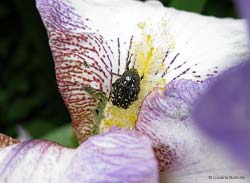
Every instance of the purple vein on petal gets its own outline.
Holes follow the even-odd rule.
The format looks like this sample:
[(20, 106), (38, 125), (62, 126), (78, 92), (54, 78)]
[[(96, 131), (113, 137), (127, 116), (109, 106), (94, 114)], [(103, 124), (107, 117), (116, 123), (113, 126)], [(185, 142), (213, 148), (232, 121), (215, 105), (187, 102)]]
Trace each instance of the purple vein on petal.
[(71, 115), (73, 125), (80, 143), (87, 139), (91, 134), (94, 127), (95, 119), (94, 113), (99, 101), (88, 93), (85, 89), (89, 87), (104, 93), (108, 97), (110, 93), (112, 82), (112, 60), (113, 52), (102, 36), (95, 31), (91, 31), (87, 24), (89, 20), (86, 19), (86, 17), (82, 17), (75, 6), (74, 2), (63, 0), (36, 0), (37, 7), (41, 16), (48, 33), (50, 47), (54, 58), (57, 82), (59, 90)]
[(51, 146), (54, 144), (49, 142), (46, 144), (44, 145), (46, 146), (42, 146), (42, 148), (40, 150), (41, 154), (38, 156), (36, 161), (40, 163), (36, 163), (38, 164), (33, 168), (32, 174), (31, 172), (30, 177), (31, 179), (32, 177), (35, 173), (38, 168), (39, 168), (39, 164), (41, 163), (43, 159), (45, 154), (46, 154), (47, 151), (50, 147)]
[(88, 28), (87, 26), (80, 16), (76, 13), (74, 9), (67, 1), (63, 0), (38, 0), (36, 1), (36, 5), (47, 28), (56, 28), (62, 31), (77, 31), (77, 29), (82, 30), (84, 30)]
[(9, 154), (10, 155), (6, 157), (3, 161), (5, 163), (1, 164), (0, 169), (0, 177), (6, 172), (10, 165), (12, 163), (17, 160), (17, 157), (20, 152), (21, 151), (29, 145), (29, 144), (28, 140), (27, 142), (24, 142), (19, 144), (11, 150), (13, 152)]

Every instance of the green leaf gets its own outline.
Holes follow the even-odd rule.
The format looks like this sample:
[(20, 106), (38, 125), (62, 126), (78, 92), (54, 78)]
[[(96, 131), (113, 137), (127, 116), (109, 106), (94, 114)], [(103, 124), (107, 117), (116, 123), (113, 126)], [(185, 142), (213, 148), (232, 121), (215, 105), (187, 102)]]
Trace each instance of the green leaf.
[(170, 4), (170, 6), (178, 9), (183, 10), (199, 13), (201, 13), (206, 3), (206, 0), (172, 0)]
[(13, 121), (22, 118), (26, 116), (30, 113), (31, 113), (32, 109), (39, 103), (40, 99), (36, 97), (31, 98), (25, 97), (27, 98), (19, 98), (14, 101), (8, 105), (9, 110), (7, 111), (6, 116), (6, 120), (11, 121)]
[(56, 129), (57, 125), (54, 121), (49, 121), (37, 118), (38, 119), (32, 119), (32, 120), (27, 122), (23, 124), (23, 126), (29, 133), (33, 138), (39, 138)]
[(75, 135), (74, 133), (71, 125), (65, 125), (49, 133), (42, 137), (42, 139), (44, 139), (56, 142), (64, 146), (74, 148), (78, 146), (77, 140)]

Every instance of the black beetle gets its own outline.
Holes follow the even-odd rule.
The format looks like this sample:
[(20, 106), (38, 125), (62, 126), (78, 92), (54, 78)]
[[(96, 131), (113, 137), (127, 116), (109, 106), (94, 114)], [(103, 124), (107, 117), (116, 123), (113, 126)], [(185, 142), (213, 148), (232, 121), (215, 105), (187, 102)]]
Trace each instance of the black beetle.
[(111, 102), (112, 100), (113, 105), (127, 109), (132, 103), (138, 99), (138, 95), (140, 91), (140, 82), (142, 78), (139, 76), (138, 71), (134, 68), (133, 68), (125, 71), (120, 78), (115, 81), (112, 85)]

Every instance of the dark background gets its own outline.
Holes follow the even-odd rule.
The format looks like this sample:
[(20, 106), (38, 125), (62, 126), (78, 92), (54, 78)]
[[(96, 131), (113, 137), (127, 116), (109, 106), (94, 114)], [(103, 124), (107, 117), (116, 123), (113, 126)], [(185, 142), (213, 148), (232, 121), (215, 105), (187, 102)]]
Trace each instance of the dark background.
[[(72, 134), (70, 124), (70, 118), (57, 89), (53, 62), (47, 41), (47, 36), (45, 30), (35, 6), (35, 0), (1, 0), (0, 5), (0, 97), (0, 132), (13, 136), (17, 136), (16, 128), (17, 124), (21, 125), (30, 133), (33, 138), (46, 138), (56, 140), (62, 143), (71, 146), (70, 142), (65, 142), (66, 138), (71, 138)], [(168, 6), (173, 6), (177, 8), (195, 12), (207, 15), (211, 15), (221, 17), (238, 17), (232, 1), (228, 0), (164, 0), (163, 3)], [(66, 137), (65, 133), (70, 134)]]

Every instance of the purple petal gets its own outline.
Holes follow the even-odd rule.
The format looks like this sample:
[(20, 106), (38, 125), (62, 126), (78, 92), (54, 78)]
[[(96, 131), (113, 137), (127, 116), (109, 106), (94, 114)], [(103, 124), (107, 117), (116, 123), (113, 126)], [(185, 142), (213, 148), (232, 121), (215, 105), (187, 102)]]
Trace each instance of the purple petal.
[(250, 13), (249, 9), (250, 5), (250, 0), (236, 0), (236, 1), (238, 4), (239, 10), (240, 10), (243, 17), (247, 18), (250, 23)]
[(239, 159), (241, 159), (249, 168), (250, 162), (250, 93), (250, 85), (249, 81), (250, 75), (250, 65), (249, 60), (247, 63), (238, 66), (230, 70), (225, 73), (220, 77), (218, 79), (208, 91), (205, 95), (200, 98), (194, 110), (194, 117), (202, 130), (212, 138), (222, 144), (229, 148), (235, 155)]
[(112, 133), (92, 137), (85, 143), (79, 148), (75, 156), (72, 160), (65, 176), (72, 179), (72, 183), (90, 182), (93, 183), (106, 182), (133, 183), (150, 183), (157, 182), (158, 178), (158, 170), (157, 165), (153, 151), (151, 145), (151, 141), (146, 137), (132, 131), (128, 131), (122, 130), (117, 129), (112, 131)]
[(160, 169), (163, 171), (169, 169), (177, 169), (185, 165), (195, 163), (187, 156), (191, 154), (193, 148), (198, 149), (199, 141), (193, 133), (192, 127), (193, 125), (190, 116), (190, 108), (194, 100), (200, 93), (207, 84), (203, 85), (192, 81), (182, 79), (184, 80), (176, 80), (169, 83), (163, 91), (157, 88), (152, 93), (147, 96), (142, 105), (136, 124), (136, 129), (146, 135), (153, 139), (153, 145), (156, 152), (156, 155), (159, 161)]
[(48, 182), (73, 183), (83, 182), (86, 183), (112, 183), (116, 182), (123, 183), (154, 183), (158, 182), (158, 166), (154, 154), (151, 141), (147, 137), (143, 136), (136, 132), (117, 129), (113, 129), (111, 132), (101, 135), (92, 137), (75, 150), (66, 148), (54, 143), (48, 141), (36, 140), (20, 143), (19, 144), (0, 149), (0, 183), (15, 183), (19, 182), (26, 183), (35, 182), (50, 183)]

